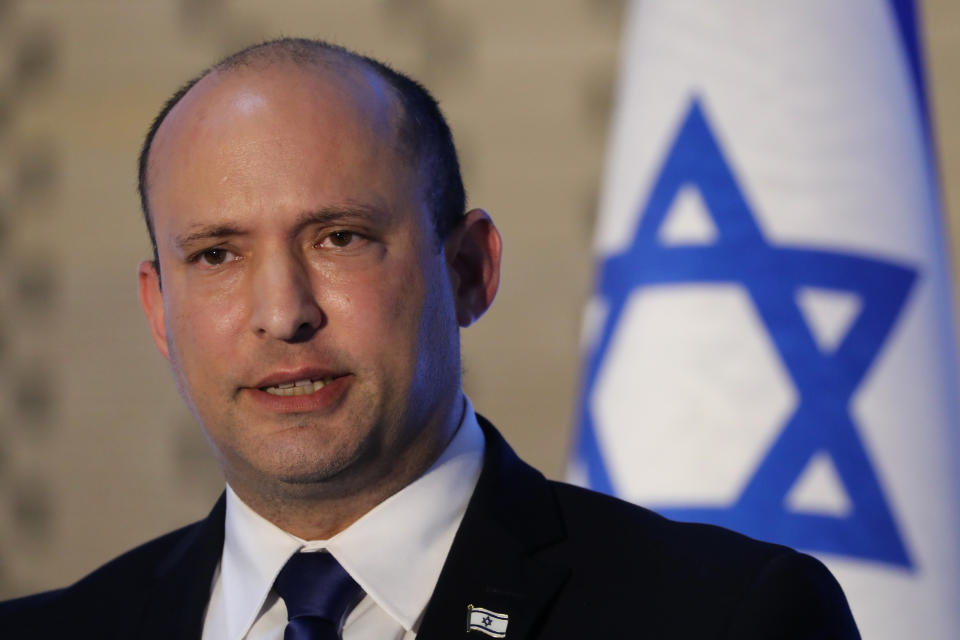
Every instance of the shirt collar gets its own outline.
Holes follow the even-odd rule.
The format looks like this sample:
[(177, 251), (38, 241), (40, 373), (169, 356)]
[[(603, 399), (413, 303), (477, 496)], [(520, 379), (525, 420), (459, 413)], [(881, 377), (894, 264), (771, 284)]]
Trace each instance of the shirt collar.
[(484, 439), (471, 403), (466, 397), (463, 419), (454, 437), (440, 456), (422, 476), (378, 505), (343, 531), (326, 541), (305, 541), (282, 530), (252, 510), (227, 486), (226, 495), (225, 541), (221, 565), (221, 573), (228, 638), (243, 638), (257, 618), (280, 570), (292, 554), (300, 550), (327, 549), (376, 603), (408, 631), (413, 630), (428, 602), (480, 474), (483, 455)]

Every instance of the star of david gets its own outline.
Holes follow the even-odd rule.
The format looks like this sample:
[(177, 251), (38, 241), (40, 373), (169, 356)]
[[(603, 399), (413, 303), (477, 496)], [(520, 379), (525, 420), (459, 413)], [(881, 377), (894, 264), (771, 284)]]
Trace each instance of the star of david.
[[(803, 247), (773, 245), (765, 239), (709, 125), (699, 101), (694, 99), (641, 213), (633, 239), (623, 251), (606, 257), (599, 272), (598, 292), (608, 304), (607, 316), (586, 365), (584, 395), (581, 402), (578, 450), (591, 487), (609, 493), (616, 493), (599, 447), (590, 400), (628, 299), (639, 287), (677, 283), (737, 283), (745, 288), (798, 393), (799, 402), (734, 503), (727, 506), (668, 505), (657, 510), (674, 519), (714, 523), (806, 550), (847, 555), (909, 568), (913, 566), (867, 452), (848, 409), (852, 397), (878, 354), (903, 307), (916, 276), (914, 269), (873, 258)], [(802, 285), (856, 293), (862, 300), (862, 308), (836, 349), (828, 353), (820, 349), (796, 301), (795, 291)], [(843, 517), (787, 511), (784, 498), (811, 459), (818, 452), (831, 457), (854, 508)], [(657, 235), (680, 188), (696, 186), (717, 229), (717, 242), (703, 246), (663, 246)]]
[(492, 618), (489, 616), (484, 616), (484, 617), (481, 622), (484, 627), (489, 627), (492, 623)]

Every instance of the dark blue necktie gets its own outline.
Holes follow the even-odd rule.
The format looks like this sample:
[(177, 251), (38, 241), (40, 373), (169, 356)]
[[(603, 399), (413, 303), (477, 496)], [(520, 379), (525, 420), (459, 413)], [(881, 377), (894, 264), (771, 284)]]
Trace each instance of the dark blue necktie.
[(348, 613), (362, 598), (364, 591), (341, 566), (333, 556), (326, 552), (297, 552), (290, 558), (279, 573), (274, 586), (275, 590), (284, 601), (288, 612), (288, 622), (285, 628), (284, 640), (339, 640), (341, 627)]

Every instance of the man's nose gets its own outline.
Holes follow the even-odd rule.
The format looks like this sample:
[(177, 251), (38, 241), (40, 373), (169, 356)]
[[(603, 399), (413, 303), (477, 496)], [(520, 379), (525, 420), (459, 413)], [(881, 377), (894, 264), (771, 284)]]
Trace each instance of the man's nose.
[(301, 342), (310, 339), (324, 322), (324, 315), (314, 294), (309, 268), (298, 256), (287, 254), (272, 256), (261, 261), (254, 270), (252, 297), (251, 328), (257, 335), (290, 342)]

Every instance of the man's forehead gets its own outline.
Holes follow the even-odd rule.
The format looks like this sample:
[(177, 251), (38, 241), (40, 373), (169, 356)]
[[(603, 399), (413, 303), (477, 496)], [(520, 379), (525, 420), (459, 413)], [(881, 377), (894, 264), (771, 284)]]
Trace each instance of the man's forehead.
[(344, 129), (372, 133), (391, 146), (397, 146), (403, 108), (396, 94), (386, 81), (364, 64), (348, 61), (311, 62), (305, 63), (280, 60), (253, 64), (236, 65), (213, 71), (196, 83), (170, 112), (158, 130), (150, 157), (177, 140), (193, 145), (204, 136), (212, 134), (238, 133), (238, 125), (268, 136), (271, 128), (275, 130), (303, 127), (305, 135), (309, 127)]
[(341, 207), (352, 202), (384, 210), (395, 208), (393, 185), (411, 185), (413, 193), (418, 191), (416, 170), (411, 171), (397, 128), (396, 116), (398, 99), (377, 74), (355, 65), (313, 69), (291, 64), (272, 64), (215, 71), (197, 83), (170, 112), (154, 138), (147, 169), (154, 228), (181, 235), (191, 235), (182, 225), (201, 218), (204, 225), (234, 223), (229, 214), (237, 207), (257, 201), (268, 210), (308, 210), (335, 205)]

